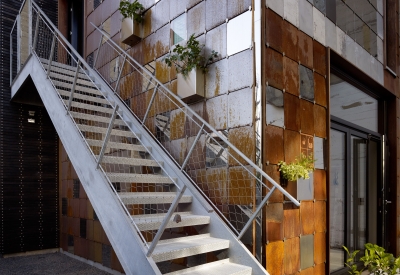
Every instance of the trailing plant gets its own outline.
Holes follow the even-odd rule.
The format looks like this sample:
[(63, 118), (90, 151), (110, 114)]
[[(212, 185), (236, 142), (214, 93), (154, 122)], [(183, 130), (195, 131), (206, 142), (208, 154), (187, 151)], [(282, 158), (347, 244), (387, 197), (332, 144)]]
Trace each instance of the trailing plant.
[(135, 21), (139, 23), (143, 21), (142, 13), (144, 9), (143, 5), (136, 0), (130, 4), (129, 0), (122, 0), (119, 6), (119, 10), (125, 20), (125, 18), (130, 18)]
[(367, 243), (365, 246), (365, 255), (359, 259), (365, 265), (361, 270), (357, 270), (356, 257), (360, 250), (356, 250), (350, 253), (347, 247), (343, 246), (348, 255), (348, 259), (346, 260), (345, 264), (349, 269), (349, 274), (356, 275), (361, 274), (366, 268), (372, 274), (380, 274), (391, 275), (400, 274), (400, 257), (396, 258), (390, 253), (386, 253), (385, 249), (375, 244)]
[(165, 63), (170, 67), (173, 65), (175, 65), (177, 72), (182, 74), (186, 78), (191, 70), (197, 68), (201, 69), (203, 73), (207, 73), (207, 67), (218, 55), (217, 51), (212, 50), (211, 54), (207, 57), (204, 57), (201, 53), (204, 47), (194, 36), (194, 34), (192, 34), (184, 46), (177, 44), (170, 55), (164, 59)]
[(284, 179), (290, 181), (295, 181), (300, 178), (308, 179), (309, 177), (309, 173), (314, 170), (314, 164), (315, 160), (314, 160), (312, 155), (308, 156), (301, 154), (299, 159), (296, 159), (293, 163), (289, 164), (283, 161), (278, 162), (279, 170), (283, 178)]

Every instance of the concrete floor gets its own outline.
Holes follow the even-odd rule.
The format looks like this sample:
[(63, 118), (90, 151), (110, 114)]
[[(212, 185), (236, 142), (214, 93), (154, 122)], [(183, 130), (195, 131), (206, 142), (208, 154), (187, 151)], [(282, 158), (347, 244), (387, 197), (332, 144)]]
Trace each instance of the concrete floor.
[(0, 275), (51, 275), (55, 274), (66, 275), (108, 275), (109, 273), (87, 264), (60, 253), (52, 253), (50, 254), (46, 254), (29, 256), (25, 256), (6, 258), (0, 258)]

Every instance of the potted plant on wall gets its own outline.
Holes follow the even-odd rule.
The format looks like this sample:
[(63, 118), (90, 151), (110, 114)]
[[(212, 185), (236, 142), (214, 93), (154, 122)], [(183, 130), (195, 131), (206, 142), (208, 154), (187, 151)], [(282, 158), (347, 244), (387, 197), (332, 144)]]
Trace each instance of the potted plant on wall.
[(142, 4), (137, 1), (139, 0), (134, 0), (131, 4), (129, 0), (121, 0), (119, 7), (119, 11), (123, 17), (121, 27), (121, 42), (132, 46), (140, 41), (141, 38), (143, 38), (143, 29), (141, 25), (143, 21), (143, 14), (144, 8)]
[(356, 257), (360, 250), (355, 250), (351, 254), (347, 247), (343, 246), (348, 255), (348, 259), (346, 260), (345, 264), (349, 269), (348, 273), (353, 275), (366, 274), (380, 274), (391, 275), (400, 274), (400, 257), (396, 258), (390, 253), (386, 253), (385, 249), (375, 244), (367, 243), (365, 246), (365, 252), (364, 256), (360, 258), (360, 262), (362, 262), (364, 266), (360, 269), (356, 261)]
[(294, 197), (299, 200), (309, 200), (313, 199), (313, 183), (312, 172), (314, 169), (314, 164), (315, 160), (312, 155), (306, 156), (301, 153), (300, 157), (295, 159), (295, 161), (289, 164), (283, 161), (279, 161), (278, 165), (281, 176), (281, 185), (287, 188), (287, 191)]
[(204, 47), (195, 37), (193, 33), (187, 41), (185, 45), (177, 44), (170, 55), (164, 59), (165, 63), (170, 67), (174, 65), (178, 74), (177, 78), (178, 84), (178, 95), (187, 103), (197, 100), (202, 97), (204, 97), (204, 75), (207, 71), (207, 67), (219, 54), (213, 50), (207, 58), (202, 53)]

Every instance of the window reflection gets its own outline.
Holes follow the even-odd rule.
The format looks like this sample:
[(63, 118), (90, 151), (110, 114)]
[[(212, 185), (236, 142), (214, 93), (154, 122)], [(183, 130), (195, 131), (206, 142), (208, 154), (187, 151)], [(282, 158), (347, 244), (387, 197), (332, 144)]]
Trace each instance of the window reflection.
[(267, 101), (266, 112), (266, 118), (267, 124), (276, 125), (274, 126), (283, 127), (284, 125), (284, 106), (283, 93), (282, 91), (271, 86), (267, 86), (266, 92), (267, 91), (266, 97)]
[(187, 39), (187, 35), (186, 18), (186, 12), (171, 22), (172, 41), (172, 45), (174, 45), (178, 43)]
[(331, 73), (330, 96), (330, 101), (331, 115), (332, 115), (365, 128), (378, 133), (378, 101), (374, 98), (370, 96)]

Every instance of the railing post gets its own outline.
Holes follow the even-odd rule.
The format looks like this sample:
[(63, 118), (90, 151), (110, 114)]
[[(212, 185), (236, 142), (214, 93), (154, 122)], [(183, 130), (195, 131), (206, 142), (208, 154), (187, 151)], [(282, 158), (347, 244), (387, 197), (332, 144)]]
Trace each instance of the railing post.
[(156, 88), (155, 86), (154, 92), (149, 103), (149, 105), (147, 109), (144, 117), (142, 122), (142, 126), (144, 124), (147, 118), (148, 114), (149, 113), (154, 100), (157, 92), (158, 88), (159, 85), (157, 84)]
[(70, 110), (73, 98), (74, 92), (75, 92), (76, 84), (79, 72), (79, 69), (81, 62), (79, 59), (77, 66), (77, 67), (74, 78), (73, 85), (72, 84), (69, 100), (67, 110), (67, 115)]
[(257, 208), (255, 212), (253, 214), (249, 219), (249, 220), (243, 228), (240, 233), (237, 239), (240, 240), (246, 232), (251, 225), (254, 220), (265, 205), (272, 194), (275, 190), (276, 188), (277, 187), (273, 186)]
[(111, 135), (111, 133), (113, 126), (117, 113), (119, 107), (118, 104), (115, 108), (110, 121), (109, 126), (107, 130), (105, 138), (98, 158), (97, 163), (96, 169), (100, 167), (99, 166), (101, 162), (105, 152), (107, 145), (109, 139)]
[(186, 157), (181, 167), (181, 171), (183, 171), (193, 151), (198, 140), (200, 139), (202, 131), (203, 131), (205, 125), (203, 124), (200, 129), (190, 149), (187, 156)]
[(13, 45), (12, 33), (10, 33), (10, 86), (12, 85), (13, 77), (12, 69), (13, 61), (13, 47), (12, 43)]
[(93, 69), (95, 69), (96, 65), (100, 50), (100, 48), (102, 44), (102, 41), (104, 36), (102, 33), (100, 40), (98, 48), (93, 64)]
[(156, 234), (156, 235), (151, 243), (147, 253), (147, 257), (151, 256), (159, 240), (172, 216), (175, 211), (176, 208), (186, 189), (186, 185), (184, 185), (179, 192), (172, 203), (159, 229)]
[(121, 78), (123, 69), (125, 65), (126, 60), (126, 56), (125, 54), (124, 59), (122, 63), (121, 69), (117, 78), (117, 79), (115, 87), (114, 92), (117, 93), (118, 86)]
[(38, 37), (38, 33), (39, 25), (40, 15), (38, 11), (37, 16), (35, 28), (35, 34), (33, 43), (32, 48), (33, 51), (35, 51)]
[[(52, 43), (51, 50), (49, 58), (49, 62), (47, 72), (47, 77), (49, 77), (52, 61), (54, 53), (56, 38), (56, 34), (54, 34)], [(79, 64), (78, 62), (78, 66), (79, 68)]]

